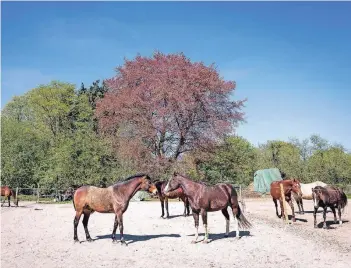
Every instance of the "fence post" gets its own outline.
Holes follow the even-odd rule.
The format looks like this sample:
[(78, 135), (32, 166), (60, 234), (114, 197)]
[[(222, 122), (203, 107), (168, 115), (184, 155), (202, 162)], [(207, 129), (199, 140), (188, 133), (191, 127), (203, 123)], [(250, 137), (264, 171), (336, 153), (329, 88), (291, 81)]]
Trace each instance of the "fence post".
[(286, 207), (285, 197), (283, 185), (281, 182), (280, 184), (281, 195), (284, 212), (284, 215), (281, 215), (284, 217), (285, 221), (286, 224), (288, 221)]
[(37, 194), (37, 202), (35, 203), (39, 203), (40, 194), (39, 191), (40, 187), (39, 189), (39, 185), (38, 183)]
[[(20, 188), (16, 187), (16, 197), (17, 207), (18, 205), (18, 195), (19, 189)], [(15, 200), (14, 199), (14, 201), (15, 201)]]

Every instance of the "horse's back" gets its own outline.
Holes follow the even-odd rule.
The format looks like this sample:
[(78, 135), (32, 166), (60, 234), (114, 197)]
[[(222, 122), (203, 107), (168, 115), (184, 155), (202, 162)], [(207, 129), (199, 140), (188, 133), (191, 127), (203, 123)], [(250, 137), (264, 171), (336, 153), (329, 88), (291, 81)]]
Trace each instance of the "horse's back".
[(11, 191), (10, 187), (6, 186), (1, 186), (1, 196), (11, 196)]
[(86, 209), (93, 211), (102, 212), (111, 211), (113, 210), (112, 203), (112, 195), (111, 186), (106, 188), (102, 188), (94, 186), (82, 186), (75, 191), (73, 199), (74, 199), (75, 208)]

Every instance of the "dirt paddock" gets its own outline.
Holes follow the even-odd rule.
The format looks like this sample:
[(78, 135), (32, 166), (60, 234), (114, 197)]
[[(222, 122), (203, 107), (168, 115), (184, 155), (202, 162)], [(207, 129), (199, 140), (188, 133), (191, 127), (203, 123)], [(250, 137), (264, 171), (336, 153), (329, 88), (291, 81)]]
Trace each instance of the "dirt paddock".
[[(225, 230), (225, 221), (221, 212), (208, 213), (208, 220), (211, 242), (207, 244), (190, 244), (194, 234), (194, 222), (192, 216), (186, 218), (180, 215), (183, 211), (183, 202), (169, 202), (170, 219), (160, 219), (161, 210), (159, 202), (132, 202), (124, 216), (124, 232), (128, 247), (112, 243), (111, 237), (114, 215), (95, 213), (90, 217), (89, 230), (94, 242), (86, 242), (82, 222), (78, 227), (78, 237), (82, 243), (73, 243), (73, 224), (74, 210), (72, 204), (39, 204), (22, 202), (18, 208), (1, 207), (1, 268), (28, 267), (38, 268), (43, 267), (165, 267), (280, 267), (350, 267), (351, 259), (351, 236), (350, 207), (346, 207), (343, 217), (344, 225), (332, 224), (328, 230), (313, 227), (312, 201), (304, 201), (305, 211), (310, 212), (303, 215), (296, 214), (298, 221), (292, 225), (285, 225), (276, 217), (273, 203), (270, 199), (246, 200), (246, 216), (254, 226), (251, 230), (241, 232), (242, 238), (238, 240), (234, 238), (232, 214), (229, 238), (223, 238)], [(330, 211), (326, 216), (329, 223), (333, 220), (333, 215)], [(200, 219), (200, 238), (202, 239), (204, 230)], [(322, 213), (318, 213), (318, 222), (322, 222)]]

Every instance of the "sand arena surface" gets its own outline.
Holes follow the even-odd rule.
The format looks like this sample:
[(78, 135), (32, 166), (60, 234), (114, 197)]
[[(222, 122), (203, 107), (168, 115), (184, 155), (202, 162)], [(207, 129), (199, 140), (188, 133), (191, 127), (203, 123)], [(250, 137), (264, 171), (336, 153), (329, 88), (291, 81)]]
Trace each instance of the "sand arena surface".
[[(114, 214), (92, 213), (88, 227), (94, 242), (89, 243), (85, 241), (85, 234), (81, 220), (78, 227), (78, 236), (82, 243), (73, 243), (73, 218), (75, 213), (72, 204), (40, 204), (20, 202), (20, 207), (1, 207), (1, 268), (30, 267), (36, 268), (43, 267), (161, 267), (251, 267), (320, 267), (350, 267), (351, 259), (351, 209), (347, 206), (341, 218), (346, 222), (341, 226), (333, 224), (331, 230), (313, 229), (313, 214), (296, 215), (299, 220), (292, 226), (283, 225), (281, 220), (276, 217), (272, 199), (259, 199), (257, 200), (246, 200), (246, 216), (254, 226), (249, 232), (241, 232), (243, 237), (237, 241), (234, 237), (233, 218), (231, 213), (230, 238), (223, 238), (225, 230), (225, 220), (221, 212), (207, 213), (211, 243), (207, 244), (191, 244), (195, 230), (192, 216), (186, 218), (181, 215), (184, 207), (182, 202), (169, 202), (170, 219), (160, 219), (161, 211), (160, 202), (132, 202), (124, 215), (124, 227), (125, 239), (129, 243), (127, 247), (112, 243), (111, 236), (114, 219)], [(305, 211), (312, 211), (312, 201), (304, 201)], [(204, 228), (200, 217), (199, 239), (203, 239)], [(333, 221), (333, 215), (330, 211), (327, 215), (327, 221)], [(318, 213), (317, 221), (322, 222), (322, 213)], [(119, 238), (119, 229), (116, 236)]]

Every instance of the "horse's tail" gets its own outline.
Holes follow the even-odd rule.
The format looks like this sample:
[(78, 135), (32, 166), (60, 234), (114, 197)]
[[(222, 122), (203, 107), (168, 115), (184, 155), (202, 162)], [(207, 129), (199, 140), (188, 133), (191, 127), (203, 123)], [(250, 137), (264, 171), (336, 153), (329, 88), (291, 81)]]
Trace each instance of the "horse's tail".
[(346, 194), (342, 191), (341, 192), (341, 204), (342, 212), (344, 212), (344, 208), (347, 206), (348, 202)]
[(73, 203), (74, 208), (76, 211), (76, 208), (74, 200), (74, 193), (73, 195), (72, 201)]
[(243, 213), (241, 209), (240, 204), (238, 204), (238, 213), (236, 215), (237, 221), (238, 219), (238, 224), (240, 229), (248, 229), (252, 228), (252, 224), (247, 220)]
[(11, 190), (11, 194), (13, 197), (13, 201), (16, 206), (18, 206), (18, 198), (15, 191), (11, 189), (10, 192)]

